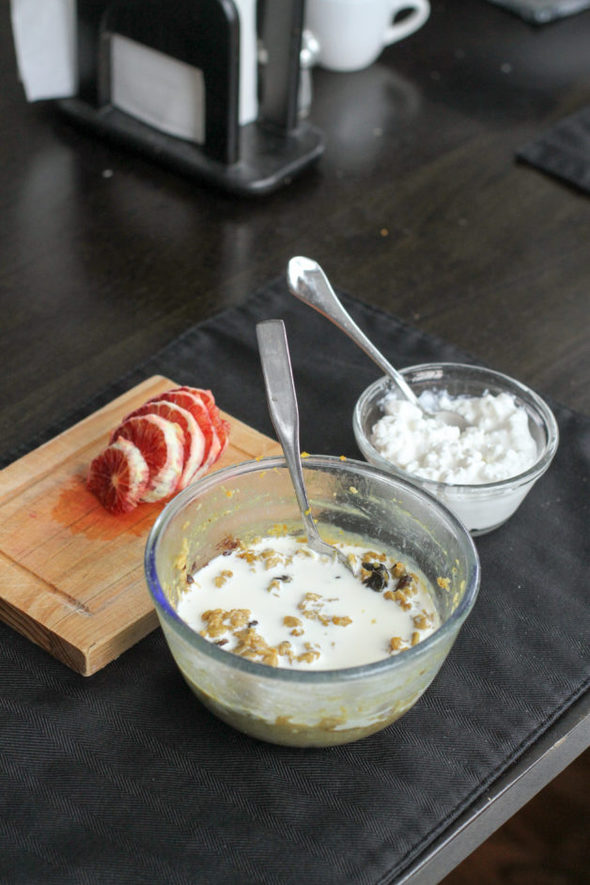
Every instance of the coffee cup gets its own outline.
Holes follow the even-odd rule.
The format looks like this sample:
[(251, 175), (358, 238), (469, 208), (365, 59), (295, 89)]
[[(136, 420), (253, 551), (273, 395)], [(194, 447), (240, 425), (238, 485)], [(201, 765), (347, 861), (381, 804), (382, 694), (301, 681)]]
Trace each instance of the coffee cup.
[[(430, 16), (430, 6), (428, 0), (306, 0), (305, 26), (316, 38), (319, 44), (318, 64), (325, 69), (336, 71), (355, 71), (368, 67), (377, 59), (385, 47), (410, 35), (420, 28)], [(398, 21), (394, 20), (402, 13), (406, 14)]]

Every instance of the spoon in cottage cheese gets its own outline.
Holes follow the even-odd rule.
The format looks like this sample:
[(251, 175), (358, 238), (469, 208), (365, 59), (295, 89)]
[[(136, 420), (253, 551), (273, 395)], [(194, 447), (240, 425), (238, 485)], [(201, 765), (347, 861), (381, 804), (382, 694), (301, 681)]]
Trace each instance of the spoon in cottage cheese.
[(308, 546), (319, 554), (337, 558), (348, 570), (354, 572), (351, 562), (343, 552), (322, 539), (312, 516), (304, 481), (299, 444), (299, 413), (285, 328), (283, 320), (268, 320), (257, 324), (256, 330), (270, 416), (281, 444), (296, 496), (307, 536)]
[(300, 256), (289, 259), (287, 270), (287, 282), (291, 293), (304, 303), (312, 307), (330, 320), (350, 337), (379, 367), (389, 378), (404, 398), (408, 400), (430, 418), (434, 416), (443, 423), (457, 427), (461, 430), (465, 429), (468, 423), (464, 417), (455, 412), (446, 410), (438, 410), (434, 413), (427, 410), (402, 376), (372, 343), (353, 320), (340, 301), (323, 270), (317, 262), (305, 257)]

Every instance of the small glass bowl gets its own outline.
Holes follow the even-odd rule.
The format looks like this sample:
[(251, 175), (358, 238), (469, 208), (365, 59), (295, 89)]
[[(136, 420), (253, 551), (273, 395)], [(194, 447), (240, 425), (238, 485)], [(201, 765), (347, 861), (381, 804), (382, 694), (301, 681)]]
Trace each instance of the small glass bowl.
[(464, 485), (433, 481), (405, 471), (383, 457), (371, 443), (372, 428), (383, 415), (382, 402), (385, 395), (395, 391), (386, 377), (377, 380), (362, 393), (356, 404), (353, 415), (353, 429), (359, 449), (368, 462), (384, 470), (410, 481), (436, 497), (457, 515), (473, 535), (481, 535), (497, 528), (513, 515), (535, 483), (547, 470), (557, 450), (559, 435), (557, 423), (551, 410), (535, 392), (519, 382), (501, 373), (477, 366), (455, 363), (430, 363), (404, 368), (400, 372), (418, 396), (424, 391), (446, 391), (453, 396), (461, 395), (480, 396), (488, 392), (492, 394), (507, 392), (515, 398), (516, 403), (526, 409), (530, 431), (537, 445), (538, 454), (536, 462), (526, 471), (504, 480), (483, 484)]
[[(214, 472), (179, 493), (163, 510), (149, 534), (145, 554), (145, 573), (153, 602), (171, 652), (185, 680), (207, 708), (239, 731), (272, 743), (295, 746), (320, 747), (351, 742), (384, 728), (410, 709), (434, 679), (475, 602), (480, 582), (479, 559), (471, 536), (453, 514), (415, 486), (362, 462), (327, 456), (305, 457), (304, 474), (312, 509), (324, 538), (342, 531), (356, 535), (383, 549), (392, 548), (413, 559), (432, 585), (441, 623), (435, 632), (410, 649), (371, 664), (336, 670), (310, 670), (275, 668), (236, 655), (206, 640), (179, 618), (175, 608), (187, 585), (186, 575), (220, 553), (229, 538), (247, 542), (275, 531), (278, 525), (301, 534), (301, 520), (288, 472), (283, 457), (249, 461)], [(438, 576), (449, 580), (437, 583)]]

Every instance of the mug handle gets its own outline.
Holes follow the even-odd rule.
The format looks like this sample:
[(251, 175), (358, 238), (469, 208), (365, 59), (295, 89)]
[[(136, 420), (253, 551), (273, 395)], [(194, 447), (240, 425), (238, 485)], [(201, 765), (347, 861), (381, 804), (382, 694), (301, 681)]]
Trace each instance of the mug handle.
[(406, 37), (418, 30), (427, 20), (430, 14), (430, 5), (429, 0), (392, 0), (391, 5), (391, 15), (393, 16), (402, 10), (409, 9), (413, 11), (404, 18), (402, 22), (390, 25), (385, 34), (385, 45), (389, 45)]

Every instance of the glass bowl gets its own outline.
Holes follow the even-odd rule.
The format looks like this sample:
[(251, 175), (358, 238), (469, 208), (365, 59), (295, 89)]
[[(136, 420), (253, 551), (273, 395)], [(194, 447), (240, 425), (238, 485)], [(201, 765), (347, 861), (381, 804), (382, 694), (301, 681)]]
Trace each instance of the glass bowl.
[[(145, 550), (145, 571), (148, 585), (167, 643), (183, 677), (203, 704), (219, 718), (244, 733), (272, 743), (295, 746), (320, 747), (355, 741), (383, 728), (404, 714), (423, 694), (439, 670), (476, 599), (480, 578), (479, 559), (471, 536), (452, 513), (414, 485), (362, 462), (327, 456), (309, 456), (304, 459), (304, 473), (313, 514), (324, 537), (343, 532), (361, 536), (382, 549), (393, 547), (416, 562), (433, 586), (441, 624), (435, 632), (410, 649), (371, 664), (336, 670), (304, 670), (272, 667), (240, 657), (205, 639), (180, 619), (175, 609), (186, 587), (187, 562), (191, 572), (222, 552), (229, 538), (247, 542), (270, 533), (280, 524), (290, 533), (302, 534), (301, 521), (287, 468), (282, 457), (249, 461), (214, 472), (182, 491), (167, 504), (151, 530)], [(449, 581), (436, 582), (441, 575)]]
[(559, 436), (557, 423), (551, 410), (537, 394), (521, 383), (501, 373), (477, 366), (455, 363), (430, 363), (404, 368), (401, 373), (417, 395), (425, 391), (446, 391), (453, 396), (462, 395), (480, 396), (487, 392), (494, 394), (508, 392), (527, 412), (529, 429), (537, 447), (537, 459), (530, 468), (519, 474), (503, 480), (482, 484), (463, 485), (431, 480), (407, 472), (387, 459), (376, 450), (371, 441), (372, 428), (383, 415), (382, 398), (393, 390), (386, 376), (377, 380), (362, 393), (356, 404), (353, 415), (353, 429), (359, 449), (369, 463), (412, 482), (436, 497), (457, 515), (474, 535), (484, 534), (498, 528), (515, 512), (535, 483), (547, 470), (557, 450)]

